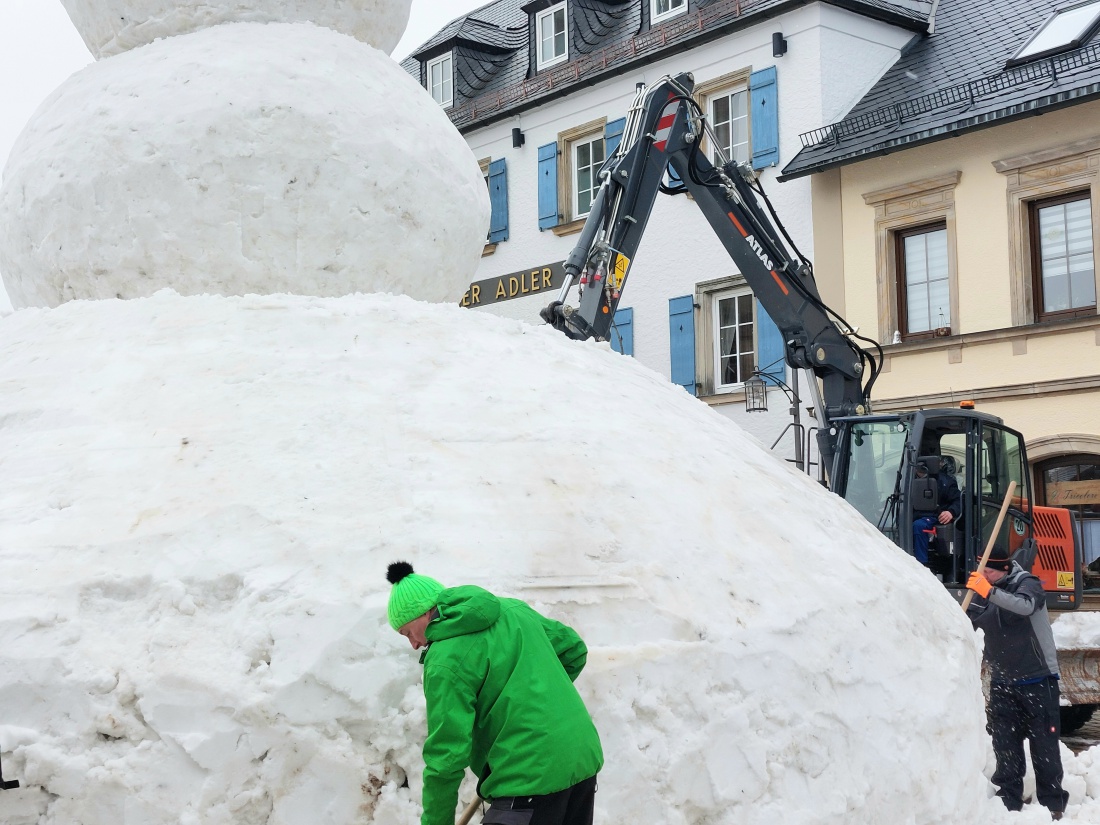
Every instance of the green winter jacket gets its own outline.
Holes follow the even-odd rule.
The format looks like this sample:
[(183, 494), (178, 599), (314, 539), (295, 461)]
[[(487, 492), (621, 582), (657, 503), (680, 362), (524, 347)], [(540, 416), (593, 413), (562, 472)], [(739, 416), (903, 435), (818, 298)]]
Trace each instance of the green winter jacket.
[(480, 778), (480, 794), (486, 798), (552, 794), (597, 774), (603, 763), (602, 748), (593, 722), (572, 682), (585, 666), (588, 648), (570, 627), (544, 617), (520, 600), (500, 598), (477, 586), (461, 586), (442, 591), (436, 604), (440, 615), (428, 624), (425, 635), (430, 644), (423, 656), (428, 733), (423, 750), (425, 764), (422, 825), (453, 825), (459, 785), (467, 765)]

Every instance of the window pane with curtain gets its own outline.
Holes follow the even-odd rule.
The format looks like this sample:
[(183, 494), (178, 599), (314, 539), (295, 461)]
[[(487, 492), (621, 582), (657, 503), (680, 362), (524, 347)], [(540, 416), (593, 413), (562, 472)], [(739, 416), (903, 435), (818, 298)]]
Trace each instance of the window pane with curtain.
[[(748, 90), (738, 90), (711, 96), (710, 107), (711, 124), (717, 139), (718, 148), (727, 157), (742, 163), (748, 162), (750, 157), (748, 106)], [(722, 163), (716, 150), (712, 155), (712, 160), (716, 166)]]
[(575, 206), (574, 217), (578, 218), (588, 214), (600, 184), (597, 174), (605, 159), (605, 142), (603, 136), (592, 139), (579, 141), (573, 144)]
[(653, 15), (655, 18), (667, 15), (674, 12), (685, 9), (685, 0), (654, 0), (653, 11)]
[(919, 230), (902, 233), (899, 259), (899, 278), (903, 290), (904, 326), (903, 332), (911, 334), (932, 331), (938, 327), (951, 327), (950, 290), (946, 226), (942, 226)]
[(546, 64), (564, 56), (566, 52), (566, 8), (562, 6), (544, 14), (538, 20), (539, 36), (539, 56), (538, 61), (540, 65)]
[(1085, 195), (1077, 199), (1046, 205), (1038, 204), (1032, 219), (1037, 221), (1040, 315), (1066, 312), (1096, 306), (1091, 207), (1089, 197)]
[(754, 300), (751, 292), (716, 297), (716, 328), (718, 361), (716, 373), (718, 386), (725, 387), (742, 383), (752, 376), (755, 366), (754, 331)]

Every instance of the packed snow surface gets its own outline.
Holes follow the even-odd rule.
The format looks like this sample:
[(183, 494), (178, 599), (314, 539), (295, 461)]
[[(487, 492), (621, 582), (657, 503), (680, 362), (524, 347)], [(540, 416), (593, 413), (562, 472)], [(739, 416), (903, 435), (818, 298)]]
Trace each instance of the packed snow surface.
[(166, 286), (182, 294), (289, 293), (332, 297), (357, 292), (400, 292), (422, 300), (457, 301), (465, 291), (482, 252), (489, 219), (488, 194), (478, 162), (442, 110), (412, 78), (386, 55), (347, 36), (309, 24), (241, 24), (229, 24), (158, 42), (91, 65), (67, 80), (40, 108), (12, 150), (0, 190), (0, 270), (14, 307), (54, 306), (71, 299), (145, 297)]
[(1002, 808), (989, 794), (977, 637), (945, 589), (850, 508), (668, 381), (602, 345), (574, 343), (550, 330), (401, 296), (189, 298), (165, 291), (145, 300), (80, 302), (16, 312), (0, 323), (0, 529), (0, 758), (25, 788), (0, 794), (0, 821), (94, 825), (417, 823), (425, 717), (416, 654), (385, 623), (386, 564), (403, 558), (447, 584), (474, 583), (520, 598), (577, 627), (592, 649), (579, 683), (608, 753), (597, 802), (600, 822), (881, 825), (1001, 821)]
[(412, 0), (60, 0), (91, 53), (98, 59), (117, 54), (162, 38), (195, 32), (211, 26), (229, 22), (285, 23), (310, 22), (347, 34), (389, 53), (397, 44), (407, 25)]

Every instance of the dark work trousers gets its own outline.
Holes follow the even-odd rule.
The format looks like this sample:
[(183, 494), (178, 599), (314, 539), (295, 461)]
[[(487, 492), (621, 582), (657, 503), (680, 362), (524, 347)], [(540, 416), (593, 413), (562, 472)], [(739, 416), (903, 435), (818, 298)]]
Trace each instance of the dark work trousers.
[(507, 798), (494, 800), (482, 821), (483, 825), (593, 825), (594, 798), (597, 780), (594, 776), (557, 793), (541, 796)]
[(1059, 749), (1060, 726), (1058, 681), (1052, 677), (1035, 684), (1016, 686), (995, 683), (991, 685), (987, 711), (988, 727), (996, 757), (996, 771), (991, 779), (1008, 810), (1019, 811), (1023, 804), (1023, 783), (1025, 772), (1024, 740), (1028, 739), (1036, 780), (1036, 799), (1051, 811), (1064, 811), (1069, 795), (1061, 787), (1063, 772)]

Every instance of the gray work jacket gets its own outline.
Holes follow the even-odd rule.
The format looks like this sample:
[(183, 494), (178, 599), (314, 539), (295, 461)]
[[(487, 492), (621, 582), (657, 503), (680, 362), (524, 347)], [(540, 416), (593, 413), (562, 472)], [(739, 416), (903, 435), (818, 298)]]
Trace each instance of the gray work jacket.
[(1048, 616), (1045, 593), (1038, 578), (1023, 570), (1015, 561), (1007, 576), (994, 586), (987, 601), (977, 597), (970, 609), (973, 625), (985, 632), (985, 659), (989, 666), (992, 682), (1013, 684), (1059, 673), (1057, 653)]

